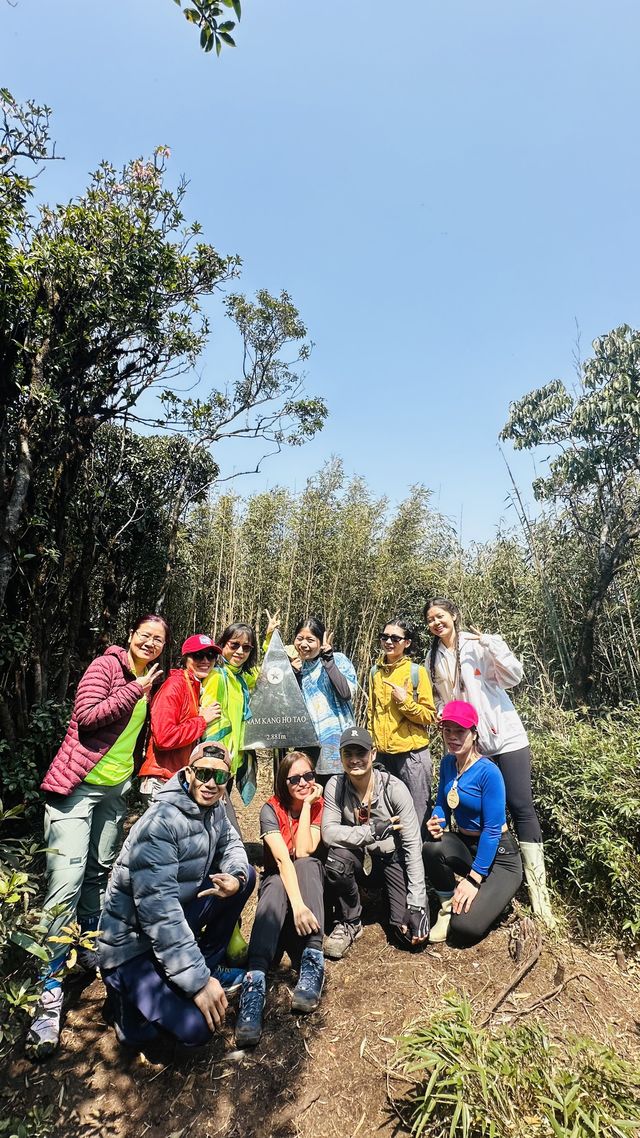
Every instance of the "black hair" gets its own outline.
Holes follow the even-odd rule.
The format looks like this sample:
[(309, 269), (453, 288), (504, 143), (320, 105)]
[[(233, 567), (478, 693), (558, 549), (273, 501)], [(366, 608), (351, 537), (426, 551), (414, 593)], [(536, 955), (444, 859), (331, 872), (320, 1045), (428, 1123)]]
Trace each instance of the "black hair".
[(320, 619), (313, 616), (308, 616), (299, 621), (294, 630), (294, 639), (304, 628), (308, 628), (311, 632), (322, 644), (325, 638), (325, 626)]
[(257, 661), (257, 636), (254, 628), (246, 623), (238, 622), (229, 625), (225, 628), (220, 637), (216, 641), (220, 648), (224, 648), (228, 641), (239, 635), (244, 635), (251, 640), (251, 650), (241, 667), (241, 672), (246, 672), (252, 669), (255, 665)]
[(410, 657), (418, 656), (420, 649), (420, 640), (418, 631), (415, 623), (408, 618), (403, 616), (394, 616), (383, 623), (381, 627), (381, 633), (388, 625), (395, 625), (401, 628), (409, 642), (409, 647), (405, 654)]
[(315, 764), (311, 757), (304, 752), (298, 751), (292, 751), (285, 755), (279, 765), (276, 778), (275, 792), (279, 802), (285, 809), (289, 809), (292, 804), (292, 800), (287, 780), (292, 766), (297, 760), (302, 759), (306, 760), (311, 771), (315, 771)]
[[(452, 617), (454, 626), (454, 646), (456, 661), (454, 681), (454, 687), (459, 686), (461, 692), (465, 692), (465, 686), (461, 670), (459, 642), (459, 636), (461, 624), (461, 612), (457, 605), (447, 598), (435, 596), (426, 603), (423, 611), (425, 622), (428, 622), (428, 612), (433, 607), (440, 607)], [(438, 637), (433, 635), (428, 657), (430, 674), (432, 685), (435, 689), (435, 664), (440, 641)]]
[(140, 616), (132, 625), (130, 632), (132, 634), (138, 631), (142, 624), (149, 622), (155, 622), (159, 623), (163, 626), (165, 634), (165, 641), (168, 642), (170, 638), (170, 627), (166, 619), (161, 615), (153, 613), (147, 613), (147, 614)]

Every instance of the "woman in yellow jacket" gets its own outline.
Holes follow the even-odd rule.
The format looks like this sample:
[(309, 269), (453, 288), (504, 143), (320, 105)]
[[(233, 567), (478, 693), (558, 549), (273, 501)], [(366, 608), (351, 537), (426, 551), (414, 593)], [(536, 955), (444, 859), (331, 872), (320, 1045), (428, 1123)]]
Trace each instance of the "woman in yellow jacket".
[(425, 668), (412, 660), (410, 655), (416, 636), (415, 626), (403, 618), (394, 618), (386, 623), (380, 637), (381, 657), (371, 670), (369, 682), (368, 728), (373, 738), (378, 760), (407, 786), (413, 801), (421, 828), (430, 802), (432, 771), (428, 727), (437, 721), (431, 683)]

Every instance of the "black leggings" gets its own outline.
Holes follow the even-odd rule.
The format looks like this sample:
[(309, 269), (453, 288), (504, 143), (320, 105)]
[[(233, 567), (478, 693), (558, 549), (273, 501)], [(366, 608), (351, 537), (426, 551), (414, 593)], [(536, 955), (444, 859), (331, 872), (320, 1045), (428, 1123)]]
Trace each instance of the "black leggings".
[(267, 972), (281, 950), (286, 950), (297, 967), (304, 948), (322, 949), (324, 930), (324, 866), (317, 857), (303, 857), (293, 861), (302, 898), (306, 906), (312, 911), (320, 926), (319, 932), (306, 936), (301, 936), (296, 932), (289, 900), (280, 874), (276, 872), (265, 876), (261, 884), (257, 908), (249, 944), (248, 969)]
[(330, 847), (326, 860), (326, 876), (328, 897), (335, 910), (338, 921), (357, 924), (361, 919), (363, 909), (358, 885), (374, 888), (384, 884), (388, 899), (391, 924), (400, 928), (405, 922), (407, 902), (407, 879), (405, 869), (397, 854), (372, 856), (372, 870), (370, 876), (364, 875), (364, 848)]
[(531, 767), (531, 753), (528, 745), (520, 749), (492, 756), (502, 775), (505, 783), (507, 803), (518, 839), (522, 842), (540, 843), (542, 839), (541, 831), (532, 796)]
[[(495, 859), (469, 910), (465, 913), (451, 915), (450, 933), (469, 944), (480, 940), (513, 898), (522, 882), (523, 874), (522, 863), (517, 844), (511, 834), (504, 832), (501, 837)], [(441, 839), (425, 842), (423, 848), (426, 877), (440, 895), (449, 896), (456, 890), (456, 875), (466, 877), (471, 867), (477, 851), (479, 836), (445, 832)]]

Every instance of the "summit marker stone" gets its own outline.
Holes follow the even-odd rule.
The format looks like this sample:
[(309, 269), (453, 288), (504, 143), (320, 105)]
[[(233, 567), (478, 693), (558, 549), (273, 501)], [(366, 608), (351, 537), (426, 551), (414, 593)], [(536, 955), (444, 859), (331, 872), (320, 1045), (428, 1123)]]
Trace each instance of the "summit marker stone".
[(302, 694), (278, 630), (273, 633), (259, 677), (250, 699), (251, 718), (245, 723), (244, 749), (286, 749), (300, 747), (320, 746)]

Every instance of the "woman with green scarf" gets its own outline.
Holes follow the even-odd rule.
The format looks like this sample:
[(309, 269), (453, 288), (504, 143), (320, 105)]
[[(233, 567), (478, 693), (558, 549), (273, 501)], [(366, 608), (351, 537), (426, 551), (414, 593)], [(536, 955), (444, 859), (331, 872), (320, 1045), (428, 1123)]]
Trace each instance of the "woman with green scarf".
[[(251, 716), (249, 705), (250, 693), (255, 686), (260, 669), (257, 663), (257, 638), (255, 630), (246, 623), (233, 623), (226, 627), (217, 642), (221, 650), (218, 665), (212, 669), (202, 686), (201, 703), (203, 707), (216, 702), (220, 704), (220, 716), (207, 725), (206, 740), (222, 742), (231, 754), (230, 782), (228, 789), (232, 787), (234, 778), (245, 805), (249, 804), (255, 792), (255, 756), (242, 750), (246, 722)], [(265, 641), (265, 648), (279, 622), (279, 613), (267, 614), (269, 618)], [(239, 830), (235, 814), (231, 819)]]

